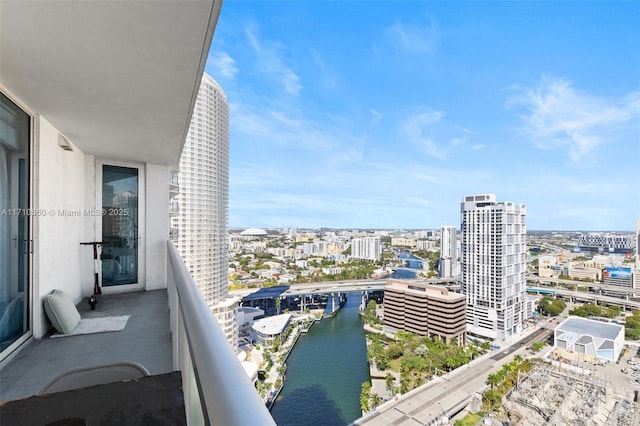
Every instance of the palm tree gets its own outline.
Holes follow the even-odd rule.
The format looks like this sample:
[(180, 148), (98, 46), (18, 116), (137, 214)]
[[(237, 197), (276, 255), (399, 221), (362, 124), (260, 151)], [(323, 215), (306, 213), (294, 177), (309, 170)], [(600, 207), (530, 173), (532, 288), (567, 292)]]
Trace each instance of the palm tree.
[(373, 409), (380, 405), (383, 401), (381, 396), (376, 393), (373, 393), (371, 396), (371, 409)]
[(386, 388), (392, 396), (395, 392), (395, 378), (391, 373), (387, 373), (385, 380)]
[(369, 411), (370, 407), (369, 401), (370, 397), (371, 383), (367, 381), (365, 381), (362, 385), (361, 390), (360, 401), (360, 405), (362, 412), (366, 412)]
[(491, 389), (492, 389), (499, 384), (502, 380), (502, 378), (500, 374), (496, 372), (497, 373), (490, 374), (487, 378), (487, 382), (491, 385)]
[(450, 356), (446, 358), (445, 358), (443, 362), (443, 365), (450, 371), (458, 366), (458, 363), (454, 356)]

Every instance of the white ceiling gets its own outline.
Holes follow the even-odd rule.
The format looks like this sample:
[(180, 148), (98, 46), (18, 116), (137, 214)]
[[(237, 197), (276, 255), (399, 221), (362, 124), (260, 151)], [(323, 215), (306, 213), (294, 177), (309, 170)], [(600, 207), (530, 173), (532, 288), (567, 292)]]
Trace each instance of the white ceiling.
[(1, 0), (0, 5), (0, 84), (34, 113), (41, 114), (84, 152), (106, 159), (148, 162), (177, 166), (221, 5), (221, 0), (185, 0), (179, 1), (155, 0), (13, 1)]

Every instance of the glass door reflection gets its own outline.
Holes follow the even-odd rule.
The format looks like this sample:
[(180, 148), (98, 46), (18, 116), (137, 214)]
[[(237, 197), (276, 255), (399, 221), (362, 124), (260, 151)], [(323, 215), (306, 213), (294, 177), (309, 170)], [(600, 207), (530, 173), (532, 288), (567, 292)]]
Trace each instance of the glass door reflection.
[(102, 286), (112, 286), (132, 284), (138, 283), (138, 272), (139, 268), (138, 259), (138, 201), (139, 185), (138, 168), (103, 165), (102, 182), (102, 241), (105, 243), (102, 248)]

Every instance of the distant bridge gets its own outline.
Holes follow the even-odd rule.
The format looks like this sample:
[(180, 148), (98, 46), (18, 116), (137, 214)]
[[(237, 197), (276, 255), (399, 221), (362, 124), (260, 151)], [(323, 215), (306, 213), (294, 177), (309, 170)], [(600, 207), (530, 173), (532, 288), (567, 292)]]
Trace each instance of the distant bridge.
[(527, 287), (526, 290), (528, 293), (532, 293), (555, 296), (556, 294), (556, 290), (554, 289), (545, 288), (531, 287)]

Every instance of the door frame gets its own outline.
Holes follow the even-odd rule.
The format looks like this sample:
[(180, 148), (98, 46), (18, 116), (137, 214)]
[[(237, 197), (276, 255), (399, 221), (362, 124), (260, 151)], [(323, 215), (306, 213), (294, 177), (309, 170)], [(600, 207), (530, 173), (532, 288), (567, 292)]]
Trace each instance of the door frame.
[[(96, 211), (102, 211), (103, 179), (103, 166), (110, 166), (132, 168), (138, 170), (138, 263), (137, 268), (138, 274), (137, 283), (108, 286), (103, 287), (100, 280), (100, 286), (103, 293), (114, 293), (144, 290), (146, 287), (146, 258), (145, 254), (146, 238), (146, 208), (145, 165), (142, 163), (137, 163), (100, 159), (96, 159), (95, 164), (96, 169), (95, 194), (95, 205)], [(95, 227), (96, 231), (95, 236), (95, 241), (102, 241), (102, 216), (96, 216)], [(102, 260), (98, 260), (100, 279), (102, 281)], [(102, 249), (98, 252), (102, 254)]]
[[(27, 342), (31, 340), (33, 336), (35, 323), (34, 293), (36, 293), (37, 287), (34, 278), (34, 257), (33, 253), (34, 225), (34, 220), (31, 220), (31, 216), (27, 214), (26, 259), (26, 272), (25, 290), (27, 293), (25, 299), (25, 319), (27, 323), (26, 332), (4, 350), (0, 352), (0, 369), (15, 356), (23, 346)], [(11, 102), (27, 115), (29, 119), (29, 132), (27, 144), (27, 155), (26, 162), (28, 169), (26, 176), (27, 196), (27, 208), (32, 209), (36, 204), (36, 169), (35, 165), (36, 149), (36, 142), (37, 116), (24, 104), (8, 90), (0, 84), (0, 92)], [(18, 160), (10, 159), (12, 168), (13, 168), (13, 162)], [(13, 193), (9, 195), (13, 199)], [(14, 173), (11, 169), (9, 173)]]

